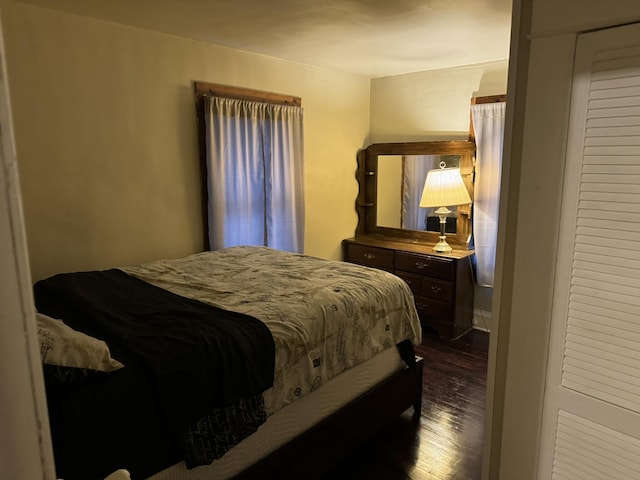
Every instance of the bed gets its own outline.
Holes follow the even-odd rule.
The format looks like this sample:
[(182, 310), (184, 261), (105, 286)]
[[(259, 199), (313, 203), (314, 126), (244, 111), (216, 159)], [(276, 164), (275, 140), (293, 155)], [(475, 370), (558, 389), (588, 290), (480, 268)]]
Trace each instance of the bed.
[(39, 319), (70, 330), (75, 336), (98, 344), (100, 367), (47, 360), (45, 353), (55, 353), (55, 330), (38, 325), (47, 348), (42, 347), (52, 436), (58, 476), (67, 480), (102, 479), (118, 469), (127, 469), (134, 480), (183, 480), (237, 478), (313, 478), (337, 462), (380, 427), (411, 406), (419, 414), (423, 363), (413, 355), (413, 346), (421, 342), (421, 330), (411, 293), (404, 281), (384, 271), (265, 248), (244, 246), (199, 253), (186, 257), (100, 271), (63, 273), (35, 283), (34, 294)]

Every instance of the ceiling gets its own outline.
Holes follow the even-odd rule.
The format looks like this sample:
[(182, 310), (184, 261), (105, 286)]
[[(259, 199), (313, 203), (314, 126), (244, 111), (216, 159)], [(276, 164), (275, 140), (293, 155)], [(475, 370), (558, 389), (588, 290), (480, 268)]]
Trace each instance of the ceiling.
[(201, 41), (296, 62), (376, 77), (504, 60), (508, 58), (512, 0), (21, 0), (26, 3)]

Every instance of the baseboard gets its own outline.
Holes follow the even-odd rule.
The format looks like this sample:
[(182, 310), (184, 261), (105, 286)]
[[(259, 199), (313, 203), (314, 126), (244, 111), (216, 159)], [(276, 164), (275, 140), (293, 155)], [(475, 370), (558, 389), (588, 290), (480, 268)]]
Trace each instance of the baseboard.
[(490, 332), (491, 327), (492, 323), (492, 312), (478, 309), (474, 309), (473, 314), (472, 324), (474, 329)]

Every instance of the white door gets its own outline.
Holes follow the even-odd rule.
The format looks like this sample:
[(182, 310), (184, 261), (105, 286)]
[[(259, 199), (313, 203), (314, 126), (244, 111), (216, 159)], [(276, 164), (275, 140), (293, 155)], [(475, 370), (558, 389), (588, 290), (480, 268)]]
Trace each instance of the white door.
[(595, 480), (640, 480), (640, 23), (579, 35), (577, 44), (569, 130), (553, 308), (549, 358), (543, 414), (543, 431), (538, 479)]

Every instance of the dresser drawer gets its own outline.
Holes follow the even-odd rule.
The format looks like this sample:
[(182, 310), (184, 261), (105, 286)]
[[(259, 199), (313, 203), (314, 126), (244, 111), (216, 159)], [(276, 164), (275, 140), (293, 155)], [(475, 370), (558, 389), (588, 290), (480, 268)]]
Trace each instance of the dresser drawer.
[(448, 282), (425, 277), (423, 277), (421, 281), (420, 294), (427, 297), (445, 302), (451, 302), (454, 298), (454, 285), (452, 282)]
[(396, 257), (396, 269), (411, 273), (415, 273), (445, 280), (452, 280), (454, 276), (454, 262), (449, 259), (408, 253), (406, 252), (397, 252)]
[(404, 280), (408, 285), (414, 294), (427, 297), (445, 302), (449, 302), (453, 301), (454, 291), (454, 286), (452, 282), (448, 282), (425, 277), (419, 275), (400, 271), (395, 271), (396, 275)]
[(425, 320), (425, 323), (430, 324), (432, 319), (438, 319), (445, 322), (454, 322), (454, 305), (449, 302), (444, 302), (421, 296), (415, 296), (416, 309), (421, 319)]
[(418, 295), (421, 294), (422, 288), (422, 282), (423, 278), (419, 275), (407, 273), (406, 272), (396, 271), (395, 274), (399, 277), (405, 281), (410, 288), (414, 295)]
[(349, 244), (347, 247), (347, 259), (349, 262), (356, 263), (381, 269), (393, 272), (394, 268), (394, 251), (365, 245)]

